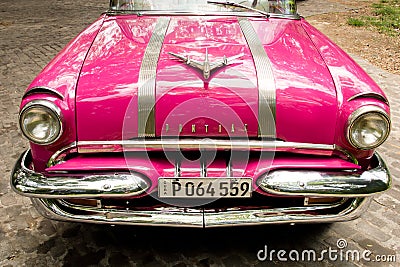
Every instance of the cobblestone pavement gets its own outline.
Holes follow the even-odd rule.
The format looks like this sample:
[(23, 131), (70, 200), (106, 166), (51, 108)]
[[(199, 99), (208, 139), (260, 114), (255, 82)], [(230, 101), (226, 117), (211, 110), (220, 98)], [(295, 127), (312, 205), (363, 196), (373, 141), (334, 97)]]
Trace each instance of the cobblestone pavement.
[[(21, 95), (29, 83), (45, 64), (74, 36), (106, 9), (107, 1), (39, 0), (1, 0), (0, 5), (0, 107), (1, 111), (0, 130), (0, 228), (0, 266), (136, 266), (263, 266), (268, 264), (257, 260), (256, 253), (267, 245), (269, 249), (303, 250), (310, 249), (321, 251), (330, 247), (337, 248), (336, 243), (339, 238), (347, 239), (349, 249), (370, 250), (376, 255), (388, 255), (397, 254), (397, 267), (400, 261), (400, 188), (399, 177), (400, 145), (399, 122), (400, 100), (397, 96), (400, 85), (400, 77), (383, 71), (356, 57), (357, 61), (365, 68), (387, 93), (392, 106), (393, 131), (390, 139), (380, 150), (390, 167), (394, 178), (393, 189), (375, 199), (368, 212), (359, 219), (351, 222), (322, 225), (275, 226), (197, 230), (174, 228), (118, 227), (56, 222), (45, 219), (39, 216), (28, 199), (21, 197), (10, 190), (9, 177), (13, 165), (18, 156), (27, 146), (27, 142), (23, 140), (17, 126), (17, 113)], [(305, 15), (343, 10), (344, 6), (324, 1), (301, 1), (301, 13)], [(291, 262), (290, 266), (396, 266), (396, 264), (379, 264), (375, 262), (330, 262), (324, 261), (315, 263)], [(280, 262), (269, 262), (270, 265), (280, 265)], [(317, 9), (324, 6), (323, 10)]]

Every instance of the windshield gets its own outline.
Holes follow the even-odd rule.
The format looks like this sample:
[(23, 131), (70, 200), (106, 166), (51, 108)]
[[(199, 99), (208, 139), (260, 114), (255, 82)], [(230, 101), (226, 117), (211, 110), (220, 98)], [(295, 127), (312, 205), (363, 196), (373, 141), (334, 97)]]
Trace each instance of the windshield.
[[(217, 0), (213, 1), (201, 0), (110, 0), (110, 6), (112, 10), (121, 11), (182, 11), (197, 12), (195, 11), (204, 12), (223, 12), (232, 11), (239, 12), (241, 11), (246, 12), (258, 10), (265, 13), (289, 15), (295, 15), (297, 11), (296, 8), (296, 0), (276, 0), (272, 1), (264, 0)], [(251, 8), (246, 10), (245, 6)], [(244, 7), (240, 7), (237, 5), (243, 5)]]

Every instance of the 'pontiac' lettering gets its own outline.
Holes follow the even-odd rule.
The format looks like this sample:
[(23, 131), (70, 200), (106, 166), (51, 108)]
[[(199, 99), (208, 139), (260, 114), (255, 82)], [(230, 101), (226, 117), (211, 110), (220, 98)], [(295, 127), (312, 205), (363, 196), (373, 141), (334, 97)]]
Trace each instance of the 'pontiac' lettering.
[[(243, 124), (243, 126), (239, 127), (238, 127), (234, 124), (230, 124), (230, 128), (226, 129), (226, 132), (230, 132), (232, 133), (239, 132), (243, 132), (247, 133), (248, 131), (248, 124)], [(193, 124), (189, 125), (191, 126), (185, 126), (186, 131), (191, 131), (191, 133), (202, 132), (200, 129), (203, 127), (196, 127), (199, 125)], [(203, 130), (204, 128), (204, 132), (208, 134), (213, 128), (209, 126), (211, 125), (205, 124)], [(165, 133), (169, 133), (171, 130), (170, 124), (165, 124)], [(184, 125), (180, 124), (179, 123), (178, 128), (179, 133), (182, 133), (184, 129)], [(222, 133), (223, 127), (221, 124), (218, 124), (218, 133)], [(190, 127), (189, 129), (187, 128)]]

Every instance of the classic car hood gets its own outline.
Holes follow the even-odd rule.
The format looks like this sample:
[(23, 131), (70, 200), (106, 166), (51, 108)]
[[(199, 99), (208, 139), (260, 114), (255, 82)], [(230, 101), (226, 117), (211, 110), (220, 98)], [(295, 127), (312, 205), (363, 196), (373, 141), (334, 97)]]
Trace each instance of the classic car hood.
[[(126, 139), (141, 136), (141, 125), (147, 126), (157, 136), (177, 136), (212, 137), (243, 136), (257, 137), (259, 133), (258, 124), (260, 113), (259, 89), (263, 82), (275, 83), (269, 87), (275, 89), (273, 103), (276, 107), (275, 121), (277, 138), (288, 141), (318, 143), (334, 143), (337, 112), (337, 100), (335, 87), (328, 69), (299, 21), (272, 19), (253, 19), (249, 22), (263, 46), (270, 63), (273, 80), (265, 80), (253, 61), (258, 55), (251, 47), (252, 42), (236, 17), (197, 17), (173, 17), (168, 20), (164, 29), (160, 25), (160, 19), (149, 17), (126, 16), (122, 17), (111, 17), (105, 21), (86, 58), (78, 84), (76, 97), (78, 140), (85, 141)], [(197, 67), (189, 66), (175, 55), (186, 57), (204, 64), (207, 57), (210, 63), (224, 62), (224, 57), (232, 60), (212, 72), (209, 78)], [(146, 122), (143, 115), (150, 116)]]

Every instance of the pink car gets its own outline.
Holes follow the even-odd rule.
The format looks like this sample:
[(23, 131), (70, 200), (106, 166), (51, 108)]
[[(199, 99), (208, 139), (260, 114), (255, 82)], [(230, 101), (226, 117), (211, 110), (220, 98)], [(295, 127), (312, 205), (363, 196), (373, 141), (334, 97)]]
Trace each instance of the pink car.
[(388, 189), (391, 184), (390, 174), (383, 160), (374, 150), (387, 139), (391, 126), (388, 100), (376, 83), (344, 52), (297, 14), (295, 1), (153, 0), (111, 0), (109, 10), (73, 40), (49, 63), (28, 88), (22, 99), (19, 123), (23, 134), (30, 142), (30, 149), (22, 154), (12, 173), (12, 187), (17, 193), (31, 198), (35, 206), (43, 216), (57, 220), (116, 224), (206, 227), (279, 223), (311, 223), (353, 220), (367, 208), (372, 196)]

